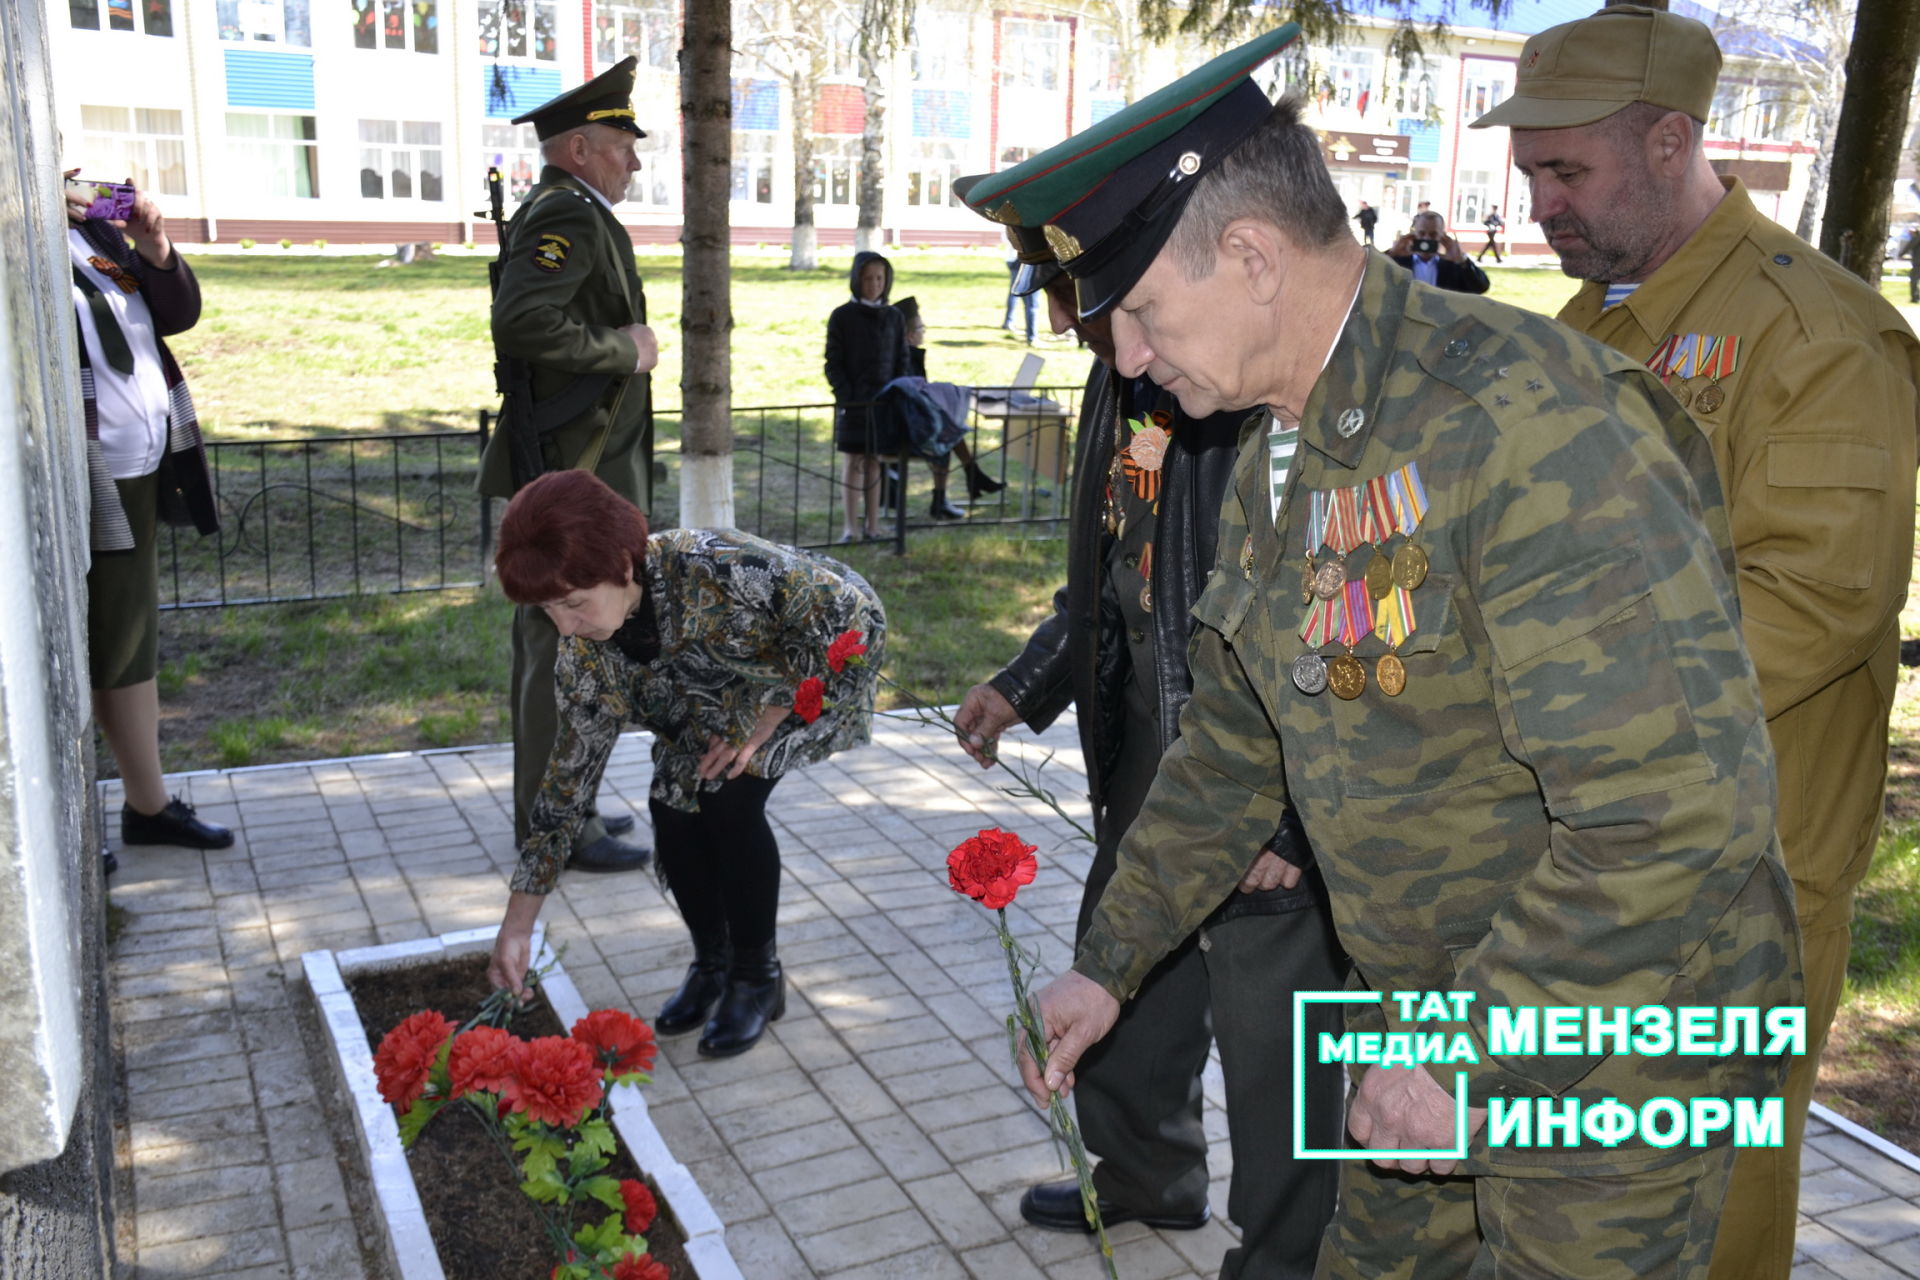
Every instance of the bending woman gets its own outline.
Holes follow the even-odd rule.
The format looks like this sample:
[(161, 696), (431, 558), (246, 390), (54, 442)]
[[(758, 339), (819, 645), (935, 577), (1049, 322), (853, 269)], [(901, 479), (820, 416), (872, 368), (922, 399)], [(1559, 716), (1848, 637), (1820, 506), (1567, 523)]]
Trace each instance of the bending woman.
[[(623, 727), (633, 723), (654, 732), (650, 809), (660, 871), (692, 935), (695, 956), (684, 983), (653, 1023), (663, 1036), (704, 1028), (699, 1053), (720, 1058), (747, 1051), (784, 1011), (784, 981), (774, 938), (780, 852), (764, 812), (767, 798), (784, 773), (867, 741), (887, 625), (879, 599), (858, 573), (831, 559), (731, 530), (673, 530), (649, 536), (644, 516), (587, 471), (560, 471), (537, 478), (513, 498), (502, 521), (495, 569), (509, 599), (544, 608), (562, 636), (554, 672), (561, 720), (488, 971), (493, 985), (521, 992), (534, 923), (593, 801), (585, 780), (597, 778)], [(860, 632), (865, 664), (829, 669), (828, 646), (846, 631)], [(798, 689), (809, 678), (824, 682), (825, 707), (811, 723), (794, 711)]]

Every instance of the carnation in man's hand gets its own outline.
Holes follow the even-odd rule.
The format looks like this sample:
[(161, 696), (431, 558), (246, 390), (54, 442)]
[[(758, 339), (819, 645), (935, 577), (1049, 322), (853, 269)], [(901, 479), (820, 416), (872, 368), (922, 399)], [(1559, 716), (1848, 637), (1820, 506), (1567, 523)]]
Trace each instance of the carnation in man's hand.
[(950, 885), (954, 890), (977, 900), (990, 909), (1000, 909), (1012, 903), (1020, 887), (1033, 881), (1037, 873), (1036, 846), (1024, 843), (1017, 835), (998, 829), (987, 829), (964, 841), (951, 851), (948, 858)]

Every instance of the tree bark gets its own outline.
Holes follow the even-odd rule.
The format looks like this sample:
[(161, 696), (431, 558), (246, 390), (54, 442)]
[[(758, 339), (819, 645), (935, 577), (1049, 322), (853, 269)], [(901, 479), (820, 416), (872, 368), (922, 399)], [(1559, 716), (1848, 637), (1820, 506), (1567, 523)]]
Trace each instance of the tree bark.
[(1846, 71), (1846, 88), (1835, 136), (1820, 248), (1873, 285), (1879, 282), (1887, 232), (1889, 202), (1905, 138), (1909, 99), (1920, 60), (1920, 6), (1909, 0), (1860, 0)]
[(730, 366), (731, 313), (730, 306), (731, 66), (732, 21), (730, 0), (688, 0), (680, 59), (683, 132), (683, 172), (682, 435), (680, 524), (690, 528), (734, 527)]
[(789, 78), (792, 106), (791, 133), (793, 156), (794, 210), (789, 269), (811, 271), (817, 266), (817, 240), (814, 187), (814, 149), (813, 120), (820, 82), (824, 76), (823, 56), (816, 54), (809, 65)]
[(864, 100), (865, 108), (858, 190), (858, 210), (854, 244), (856, 251), (881, 251), (886, 171), (886, 90), (880, 72), (881, 57), (863, 54), (861, 60), (864, 79)]

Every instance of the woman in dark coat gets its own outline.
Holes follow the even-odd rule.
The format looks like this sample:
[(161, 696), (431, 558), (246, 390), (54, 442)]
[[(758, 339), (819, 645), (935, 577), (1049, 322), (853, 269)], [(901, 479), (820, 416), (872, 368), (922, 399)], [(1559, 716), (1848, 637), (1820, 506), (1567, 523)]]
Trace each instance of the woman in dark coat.
[(883, 465), (874, 451), (869, 406), (887, 383), (910, 372), (903, 316), (886, 301), (894, 278), (890, 262), (881, 254), (863, 251), (854, 256), (849, 281), (852, 300), (836, 308), (828, 318), (824, 370), (836, 403), (835, 445), (847, 458), (845, 469), (843, 543), (856, 541), (856, 494), (861, 496), (862, 531), (868, 539), (879, 537), (878, 508)]
[[(545, 474), (519, 491), (503, 516), (495, 569), (509, 599), (544, 608), (561, 634), (554, 675), (561, 719), (488, 970), (493, 984), (520, 992), (527, 971), (532, 927), (592, 806), (593, 788), (623, 728), (635, 723), (654, 732), (650, 809), (660, 871), (691, 932), (695, 953), (685, 981), (654, 1021), (657, 1032), (672, 1036), (705, 1027), (698, 1052), (718, 1058), (746, 1052), (784, 1011), (784, 981), (774, 938), (781, 856), (764, 805), (783, 774), (867, 741), (887, 629), (882, 605), (865, 579), (838, 561), (731, 530), (672, 530), (649, 536), (644, 515), (589, 472), (570, 470)], [(846, 662), (835, 641), (851, 631), (866, 648), (861, 663)]]

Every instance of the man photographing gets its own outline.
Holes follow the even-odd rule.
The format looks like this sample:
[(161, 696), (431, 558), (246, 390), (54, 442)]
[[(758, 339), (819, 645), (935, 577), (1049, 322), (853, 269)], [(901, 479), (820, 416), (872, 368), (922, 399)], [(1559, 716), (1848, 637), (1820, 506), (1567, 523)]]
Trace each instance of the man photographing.
[(1456, 239), (1446, 233), (1443, 220), (1438, 213), (1430, 210), (1415, 214), (1410, 231), (1397, 238), (1388, 255), (1399, 265), (1412, 271), (1416, 280), (1453, 292), (1483, 294), (1489, 290), (1489, 279), (1481, 268), (1466, 255)]

